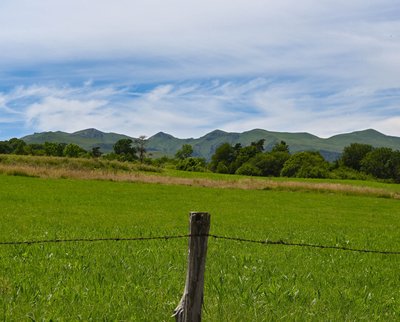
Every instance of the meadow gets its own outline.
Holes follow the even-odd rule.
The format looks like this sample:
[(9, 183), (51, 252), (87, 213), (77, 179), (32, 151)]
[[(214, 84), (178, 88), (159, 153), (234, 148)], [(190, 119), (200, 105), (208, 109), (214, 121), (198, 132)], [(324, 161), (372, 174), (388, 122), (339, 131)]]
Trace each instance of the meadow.
[[(394, 251), (400, 251), (400, 223), (398, 186), (379, 183), (304, 181), (276, 180), (287, 183), (276, 187), (258, 185), (250, 186), (231, 185), (229, 181), (240, 182), (241, 178), (171, 172), (150, 174), (151, 177), (171, 178), (170, 181), (118, 180), (114, 178), (80, 179), (73, 177), (32, 174), (26, 169), (13, 172), (3, 168), (0, 178), (0, 242), (61, 238), (93, 238), (180, 235), (187, 233), (189, 211), (206, 211), (211, 213), (211, 233), (224, 236), (308, 243)], [(187, 239), (166, 240), (18, 245), (0, 245), (0, 315), (4, 321), (48, 321), (52, 320), (119, 321), (173, 321), (171, 315), (181, 296), (185, 280), (187, 249)], [(203, 317), (204, 321), (338, 320), (395, 321), (400, 318), (400, 256), (349, 252), (336, 250), (252, 244), (210, 238), (207, 258)], [(366, 188), (366, 192), (332, 189), (314, 189), (316, 184), (341, 185)], [(149, 176), (147, 171), (132, 176), (139, 179)], [(287, 182), (303, 182), (301, 187), (293, 188)], [(173, 178), (192, 180), (181, 184)], [(201, 180), (220, 183), (204, 185)], [(370, 193), (368, 189), (379, 189), (380, 193)]]

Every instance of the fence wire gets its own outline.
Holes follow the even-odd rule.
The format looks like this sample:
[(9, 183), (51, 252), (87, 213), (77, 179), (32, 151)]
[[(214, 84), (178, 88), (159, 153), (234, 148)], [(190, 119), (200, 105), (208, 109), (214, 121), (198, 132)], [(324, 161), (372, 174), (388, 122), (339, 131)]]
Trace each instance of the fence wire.
[(0, 245), (28, 245), (39, 244), (60, 243), (87, 242), (128, 241), (139, 241), (162, 240), (180, 239), (194, 237), (210, 237), (217, 239), (248, 243), (268, 245), (278, 245), (296, 247), (302, 247), (324, 249), (330, 249), (362, 253), (370, 253), (386, 255), (400, 255), (400, 251), (375, 250), (371, 249), (360, 249), (342, 246), (326, 245), (303, 243), (289, 242), (282, 240), (261, 240), (224, 236), (217, 235), (213, 234), (199, 235), (185, 234), (187, 235), (171, 235), (147, 237), (121, 237), (99, 238), (85, 238), (63, 239), (32, 240), (20, 241), (0, 241)]

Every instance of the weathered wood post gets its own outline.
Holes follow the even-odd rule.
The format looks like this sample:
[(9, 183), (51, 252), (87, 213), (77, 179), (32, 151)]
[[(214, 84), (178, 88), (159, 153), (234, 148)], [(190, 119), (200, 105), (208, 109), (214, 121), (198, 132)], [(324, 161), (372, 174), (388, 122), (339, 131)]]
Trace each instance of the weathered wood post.
[(203, 300), (204, 276), (207, 248), (208, 235), (210, 227), (210, 214), (202, 212), (190, 212), (190, 234), (189, 245), (188, 264), (185, 288), (180, 302), (174, 311), (176, 322), (201, 322), (201, 313)]

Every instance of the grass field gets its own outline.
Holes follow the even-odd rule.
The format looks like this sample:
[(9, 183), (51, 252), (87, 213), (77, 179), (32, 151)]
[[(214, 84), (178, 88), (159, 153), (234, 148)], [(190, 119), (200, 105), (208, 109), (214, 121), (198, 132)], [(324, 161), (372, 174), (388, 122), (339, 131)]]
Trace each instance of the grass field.
[[(98, 237), (124, 237), (170, 235), (187, 233), (188, 212), (194, 210), (210, 212), (212, 216), (211, 233), (235, 237), (277, 240), (384, 250), (400, 251), (400, 225), (399, 200), (372, 194), (351, 194), (328, 190), (298, 189), (270, 189), (266, 190), (206, 187), (174, 184), (159, 184), (94, 180), (63, 179), (0, 175), (0, 241), (61, 238)], [(182, 293), (185, 280), (187, 239), (174, 240), (119, 242), (74, 243), (35, 245), (0, 245), (0, 316), (6, 321), (92, 320), (119, 321), (173, 321), (170, 316)], [(260, 245), (210, 239), (207, 259), (203, 319), (209, 321), (328, 320), (334, 321), (355, 320), (397, 321), (400, 317), (400, 256), (354, 253), (335, 250)], [(373, 183), (365, 185), (391, 192), (397, 192), (398, 186)], [(193, 179), (200, 180), (202, 175), (193, 174)], [(217, 182), (224, 177), (214, 177)]]

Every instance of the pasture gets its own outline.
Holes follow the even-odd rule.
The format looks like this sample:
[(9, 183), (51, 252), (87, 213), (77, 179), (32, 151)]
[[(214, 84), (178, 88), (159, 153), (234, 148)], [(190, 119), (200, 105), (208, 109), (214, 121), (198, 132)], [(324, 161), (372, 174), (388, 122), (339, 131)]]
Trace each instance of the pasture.
[[(147, 236), (180, 235), (187, 233), (189, 211), (206, 211), (211, 213), (211, 234), (254, 239), (265, 239), (394, 251), (400, 251), (400, 225), (399, 200), (372, 194), (343, 193), (339, 191), (285, 188), (261, 190), (257, 189), (219, 188), (172, 184), (48, 178), (0, 175), (0, 241), (13, 241), (64, 238), (128, 237)], [(32, 320), (39, 321), (57, 320), (172, 321), (170, 317), (181, 296), (185, 280), (187, 239), (172, 240), (14, 245), (0, 245), (0, 315), (4, 321)], [(398, 320), (400, 316), (400, 256), (356, 253), (336, 250), (250, 244), (210, 238), (207, 258), (203, 317), (204, 321), (337, 320)], [(398, 191), (398, 186), (377, 184), (381, 190)]]

